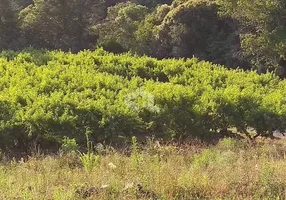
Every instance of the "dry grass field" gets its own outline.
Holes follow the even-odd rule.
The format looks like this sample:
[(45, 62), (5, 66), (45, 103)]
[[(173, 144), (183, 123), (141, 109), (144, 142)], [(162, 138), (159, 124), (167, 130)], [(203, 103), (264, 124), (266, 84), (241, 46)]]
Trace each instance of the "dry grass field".
[(221, 140), (215, 145), (208, 145), (194, 141), (180, 146), (163, 144), (151, 140), (143, 146), (138, 145), (134, 139), (130, 149), (115, 150), (111, 147), (96, 145), (86, 153), (75, 151), (72, 142), (65, 146), (65, 152), (62, 151), (55, 155), (44, 155), (36, 151), (33, 156), (17, 160), (8, 158), (2, 155), (0, 175), (0, 199), (26, 199), (45, 200), (52, 199), (56, 200), (91, 199), (181, 199), (286, 199), (286, 164), (285, 160), (286, 144), (284, 140), (261, 140), (254, 144), (246, 141), (227, 138)]

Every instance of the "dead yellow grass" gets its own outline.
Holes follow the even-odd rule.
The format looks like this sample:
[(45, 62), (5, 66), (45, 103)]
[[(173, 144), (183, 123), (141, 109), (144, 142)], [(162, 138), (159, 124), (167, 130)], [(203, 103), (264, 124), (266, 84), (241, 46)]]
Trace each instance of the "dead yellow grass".
[(52, 199), (56, 200), (89, 199), (185, 199), (286, 199), (286, 164), (285, 160), (286, 146), (285, 141), (261, 141), (256, 144), (250, 144), (246, 142), (232, 139), (224, 139), (215, 146), (207, 147), (187, 145), (181, 148), (169, 145), (162, 145), (150, 144), (143, 150), (132, 151), (131, 156), (112, 151), (104, 155), (98, 155), (99, 159), (91, 170), (84, 169), (77, 153), (61, 155), (31, 157), (27, 160), (11, 161), (2, 161), (0, 168), (0, 199), (30, 199), (43, 200)]

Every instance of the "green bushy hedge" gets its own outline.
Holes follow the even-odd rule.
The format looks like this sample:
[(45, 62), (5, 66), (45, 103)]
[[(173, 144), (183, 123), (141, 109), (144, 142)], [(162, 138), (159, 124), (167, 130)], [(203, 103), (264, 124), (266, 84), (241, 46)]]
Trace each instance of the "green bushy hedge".
[(206, 135), (211, 131), (224, 130), (233, 126), (245, 134), (248, 126), (254, 127), (261, 135), (268, 136), (273, 128), (286, 129), (286, 81), (281, 81), (272, 74), (259, 75), (254, 72), (245, 72), (241, 70), (229, 70), (223, 67), (195, 59), (179, 60), (170, 59), (158, 60), (147, 57), (132, 56), (128, 54), (114, 55), (99, 49), (93, 52), (86, 51), (75, 54), (54, 51), (50, 52), (31, 50), (19, 53), (13, 52), (2, 52), (0, 56), (0, 144), (2, 148), (10, 148), (14, 146), (25, 147), (40, 137), (43, 144), (58, 143), (65, 136), (76, 138), (79, 143), (85, 142), (85, 133), (90, 133), (90, 138), (96, 141), (116, 141), (119, 136), (130, 136), (134, 134), (148, 133), (163, 137), (195, 136)]

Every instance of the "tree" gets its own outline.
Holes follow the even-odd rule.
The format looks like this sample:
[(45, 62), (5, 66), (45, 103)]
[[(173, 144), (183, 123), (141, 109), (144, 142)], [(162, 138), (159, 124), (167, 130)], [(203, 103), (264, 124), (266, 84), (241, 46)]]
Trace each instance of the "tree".
[(17, 17), (19, 11), (19, 7), (15, 1), (7, 0), (0, 0), (0, 49), (9, 49), (7, 48), (13, 49), (17, 49), (20, 35), (19, 33)]
[(100, 24), (94, 26), (94, 30), (98, 33), (99, 37), (99, 45), (103, 46), (106, 49), (115, 52), (129, 51), (133, 52), (137, 52), (139, 46), (137, 42), (136, 32), (140, 24), (145, 18), (149, 11), (147, 7), (140, 5), (134, 3), (128, 2), (126, 3), (120, 3), (114, 6), (108, 8), (108, 13), (106, 19)]
[(197, 1), (191, 0), (183, 1), (179, 1), (174, 1), (171, 6), (166, 4), (159, 6), (151, 12), (151, 10), (144, 6), (129, 2), (125, 3), (121, 3), (109, 8), (107, 16), (104, 22), (94, 27), (97, 31), (99, 36), (99, 44), (109, 51), (118, 52), (129, 51), (141, 55), (146, 54), (158, 58), (163, 58), (174, 57), (178, 58), (182, 57), (186, 58), (195, 56), (201, 59), (209, 60), (216, 63), (225, 64), (230, 67), (237, 67), (241, 62), (235, 56), (235, 51), (240, 45), (239, 37), (231, 25), (232, 19), (218, 16), (218, 6), (212, 0), (201, 0)]
[(161, 5), (151, 14), (147, 16), (144, 22), (138, 29), (137, 33), (144, 42), (149, 44), (149, 53), (154, 56), (159, 58), (172, 57), (190, 57), (194, 56), (214, 62), (227, 65), (229, 67), (236, 67), (241, 64), (240, 60), (235, 55), (235, 51), (239, 42), (239, 37), (235, 34), (235, 30), (231, 25), (232, 19), (218, 16), (218, 7), (213, 1), (207, 0), (203, 0), (195, 1), (191, 0), (181, 1), (174, 1), (172, 5)]
[(217, 3), (222, 7), (220, 8), (222, 15), (231, 17), (238, 21), (237, 27), (237, 31), (240, 35), (242, 49), (244, 57), (250, 61), (259, 72), (264, 72), (267, 70), (275, 70), (279, 76), (285, 77), (286, 73), (285, 57), (286, 47), (286, 2), (283, 0), (217, 0)]
[(33, 46), (42, 48), (43, 47), (51, 49), (61, 49), (66, 51), (70, 49), (74, 52), (87, 48), (90, 48), (96, 41), (96, 36), (91, 32), (90, 27), (99, 21), (104, 18), (105, 10), (104, 2), (100, 0), (34, 0), (34, 4), (30, 5), (21, 11), (20, 16), (22, 30), (24, 31), (27, 41)]

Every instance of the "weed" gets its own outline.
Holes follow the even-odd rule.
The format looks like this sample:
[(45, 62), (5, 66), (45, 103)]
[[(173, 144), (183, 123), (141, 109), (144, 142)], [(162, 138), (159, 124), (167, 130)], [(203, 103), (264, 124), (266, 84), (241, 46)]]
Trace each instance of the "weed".
[(87, 153), (85, 153), (79, 152), (80, 155), (79, 156), (81, 162), (85, 170), (89, 172), (91, 171), (99, 164), (100, 160), (100, 156), (95, 154), (96, 153), (93, 153), (91, 149), (92, 149), (92, 142), (88, 141), (88, 149)]
[(62, 144), (60, 150), (60, 151), (65, 154), (71, 153), (73, 154), (79, 151), (79, 147), (75, 139), (71, 139), (68, 137), (64, 137), (63, 142), (62, 140)]
[(141, 168), (140, 167), (141, 162), (143, 161), (143, 157), (139, 149), (136, 137), (134, 136), (132, 137), (131, 152), (131, 162), (133, 167), (137, 169)]
[(80, 155), (79, 156), (81, 162), (84, 168), (87, 172), (90, 172), (99, 164), (100, 160), (100, 156), (95, 154), (93, 151), (93, 145), (92, 141), (89, 141), (89, 133), (90, 132), (86, 131), (86, 137), (87, 153), (85, 153), (79, 152)]
[[(286, 171), (286, 165), (284, 157), (275, 155), (283, 155), (285, 150), (277, 146), (275, 142), (249, 146), (241, 141), (237, 141), (225, 139), (216, 146), (210, 146), (191, 151), (178, 151), (168, 145), (162, 145), (151, 150), (143, 146), (139, 146), (134, 136), (131, 146), (131, 156), (117, 152), (108, 153), (104, 151), (101, 155), (95, 154), (92, 142), (87, 139), (87, 152), (76, 154), (72, 157), (70, 153), (57, 156), (51, 156), (31, 157), (27, 160), (14, 160), (0, 164), (0, 199), (97, 199), (101, 200), (114, 199), (166, 199), (170, 200), (199, 199), (239, 199), (285, 199)], [(74, 159), (81, 164), (76, 167), (69, 163), (75, 163)], [(164, 153), (164, 160), (160, 157)], [(154, 147), (155, 144), (147, 144)], [(190, 145), (187, 149), (193, 149)], [(165, 150), (170, 148), (173, 150)]]

